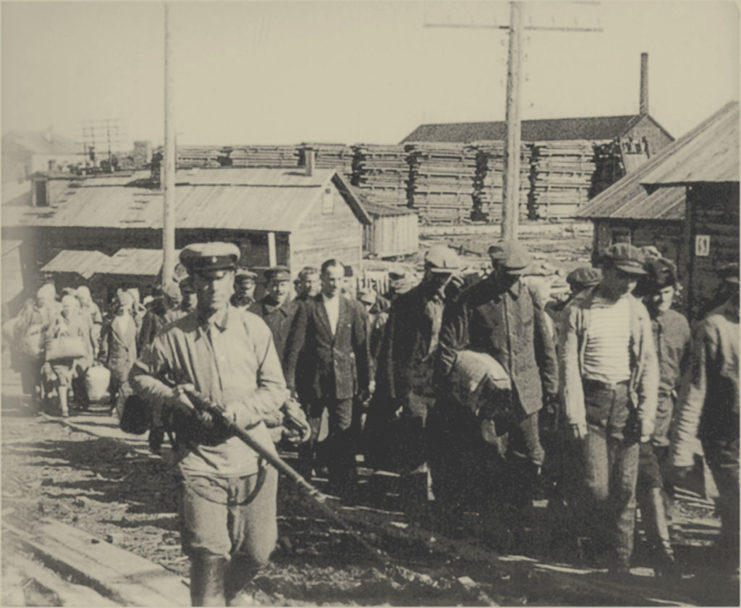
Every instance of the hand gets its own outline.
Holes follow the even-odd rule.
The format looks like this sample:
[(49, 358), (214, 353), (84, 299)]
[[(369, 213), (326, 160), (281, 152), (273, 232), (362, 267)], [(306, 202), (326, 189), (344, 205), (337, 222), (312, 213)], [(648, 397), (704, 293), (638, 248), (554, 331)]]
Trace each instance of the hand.
[(654, 421), (642, 420), (640, 424), (641, 433), (640, 436), (640, 442), (643, 443), (650, 441), (652, 435), (654, 430)]
[[(263, 417), (257, 413), (254, 409), (239, 402), (229, 402), (223, 408), (223, 414), (224, 418), (232, 422), (241, 428), (246, 429), (256, 426), (263, 421)], [(279, 426), (282, 421), (282, 413), (277, 413), (276, 417), (274, 421), (265, 421), (270, 426)]]
[(547, 413), (551, 415), (555, 415), (558, 410), (559, 401), (559, 397), (558, 393), (546, 393), (543, 399), (544, 407)]
[(464, 283), (464, 278), (462, 275), (458, 274), (453, 274), (450, 279), (450, 284), (455, 287), (455, 288), (460, 290), (463, 287)]
[(570, 424), (571, 433), (573, 438), (578, 439), (582, 439), (586, 437), (588, 433), (587, 427), (585, 423), (580, 424)]
[(376, 384), (375, 380), (371, 380), (369, 383), (368, 392), (370, 397), (374, 393), (376, 388)]
[(191, 383), (186, 385), (179, 385), (173, 388), (171, 396), (168, 400), (168, 404), (172, 407), (184, 414), (192, 416), (203, 422), (204, 424), (208, 424), (212, 422), (211, 414), (199, 412), (187, 395), (185, 390), (192, 390), (195, 388)]

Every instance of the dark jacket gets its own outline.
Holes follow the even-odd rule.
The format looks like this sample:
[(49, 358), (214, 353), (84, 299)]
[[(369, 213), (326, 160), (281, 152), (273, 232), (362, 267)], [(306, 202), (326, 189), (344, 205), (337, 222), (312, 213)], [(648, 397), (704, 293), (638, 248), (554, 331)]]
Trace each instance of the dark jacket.
[(306, 402), (313, 402), (325, 398), (348, 399), (368, 390), (370, 376), (368, 344), (366, 334), (365, 312), (359, 303), (340, 295), (339, 314), (336, 335), (333, 336), (321, 294), (307, 300), (305, 304), (306, 318), (306, 326), (303, 352), (297, 372), (296, 383), (300, 399)]
[(519, 396), (519, 402), (526, 414), (537, 412), (542, 406), (543, 389), (550, 394), (556, 394), (558, 387), (557, 361), (552, 335), (548, 328), (545, 311), (529, 287), (519, 280), (505, 290), (490, 279), (483, 280), (469, 288), (446, 310), (440, 337), (439, 373), (443, 378), (449, 373), (455, 360), (456, 352), (465, 349), (488, 353), (498, 361), (509, 373), (515, 394)]
[(271, 330), (288, 388), (294, 391), (296, 370), (299, 354), (303, 346), (306, 328), (306, 316), (305, 307), (301, 302), (293, 301), (286, 301), (280, 306), (276, 306), (265, 296), (264, 298), (252, 304), (248, 310), (262, 318)]

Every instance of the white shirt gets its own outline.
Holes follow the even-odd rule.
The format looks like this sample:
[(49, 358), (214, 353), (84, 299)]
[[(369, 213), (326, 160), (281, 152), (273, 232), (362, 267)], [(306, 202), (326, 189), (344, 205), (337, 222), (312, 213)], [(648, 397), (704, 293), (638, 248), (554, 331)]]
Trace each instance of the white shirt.
[(584, 352), (584, 377), (607, 383), (617, 383), (630, 379), (630, 357), (629, 353), (630, 335), (630, 304), (627, 297), (622, 297), (617, 302), (609, 304), (602, 301), (595, 300), (595, 306), (591, 307), (589, 313), (591, 317)]
[(338, 323), (339, 317), (340, 296), (338, 292), (334, 297), (328, 298), (324, 293), (322, 296), (323, 303), (328, 317), (331, 330), (333, 335), (335, 335)]

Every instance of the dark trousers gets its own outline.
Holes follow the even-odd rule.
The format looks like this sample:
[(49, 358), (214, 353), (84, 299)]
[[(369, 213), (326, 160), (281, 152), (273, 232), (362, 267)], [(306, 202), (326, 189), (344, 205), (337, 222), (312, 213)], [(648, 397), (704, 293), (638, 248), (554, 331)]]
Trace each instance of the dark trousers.
[(723, 561), (729, 561), (732, 565), (737, 566), (739, 557), (739, 439), (729, 441), (713, 440), (702, 440), (706, 460), (711, 471), (718, 490), (719, 495), (716, 501), (716, 510), (721, 519), (721, 535), (718, 546), (722, 553)]
[(303, 471), (310, 468), (315, 456), (317, 442), (320, 430), (322, 414), (326, 408), (329, 415), (329, 434), (326, 441), (325, 455), (331, 484), (344, 484), (350, 481), (355, 463), (355, 456), (359, 423), (359, 408), (354, 407), (354, 399), (341, 399), (325, 398), (313, 403), (308, 406), (308, 419), (312, 430), (311, 437), (307, 443), (301, 447), (300, 456)]
[(585, 489), (581, 515), (597, 545), (607, 548), (609, 557), (617, 564), (627, 566), (632, 555), (636, 505), (636, 489), (639, 461), (638, 424), (637, 415), (629, 401), (627, 381), (613, 386), (591, 381), (584, 381), (584, 390), (588, 433), (583, 442), (584, 472)]

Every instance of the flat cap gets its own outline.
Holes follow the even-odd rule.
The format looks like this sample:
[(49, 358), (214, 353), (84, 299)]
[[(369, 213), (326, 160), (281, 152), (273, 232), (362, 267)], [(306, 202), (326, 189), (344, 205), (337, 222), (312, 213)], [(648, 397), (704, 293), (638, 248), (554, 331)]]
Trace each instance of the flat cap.
[(437, 245), (428, 250), (425, 257), (425, 263), (433, 273), (452, 273), (460, 269), (460, 261), (456, 252), (449, 247), (442, 245)]
[(585, 288), (595, 286), (602, 280), (602, 274), (601, 269), (590, 266), (584, 266), (575, 269), (568, 274), (566, 278), (567, 283), (573, 288)]
[(667, 287), (676, 285), (677, 281), (677, 270), (676, 266), (671, 260), (661, 257), (651, 257), (647, 259), (645, 264), (648, 277), (648, 287), (652, 290), (659, 290)]
[(240, 251), (238, 247), (232, 243), (220, 242), (210, 242), (206, 243), (196, 243), (189, 245), (182, 250), (179, 257), (182, 264), (190, 273), (211, 270), (215, 270), (234, 269), (240, 257)]
[(235, 281), (246, 281), (250, 280), (256, 282), (258, 276), (255, 272), (251, 271), (246, 268), (238, 268), (236, 274)]
[(723, 279), (726, 283), (739, 284), (739, 263), (728, 263), (720, 266), (717, 270), (719, 277)]
[(610, 264), (622, 271), (629, 274), (642, 275), (646, 274), (644, 253), (637, 247), (627, 243), (617, 243), (608, 247), (604, 252), (602, 259), (604, 263)]
[(270, 282), (271, 280), (282, 281), (290, 281), (290, 273), (288, 269), (284, 266), (277, 266), (266, 270), (264, 273), (264, 277), (267, 282)]
[(490, 246), (488, 250), (492, 262), (500, 266), (507, 272), (511, 274), (521, 274), (530, 263), (532, 259), (526, 247), (517, 241), (506, 239), (501, 239)]

